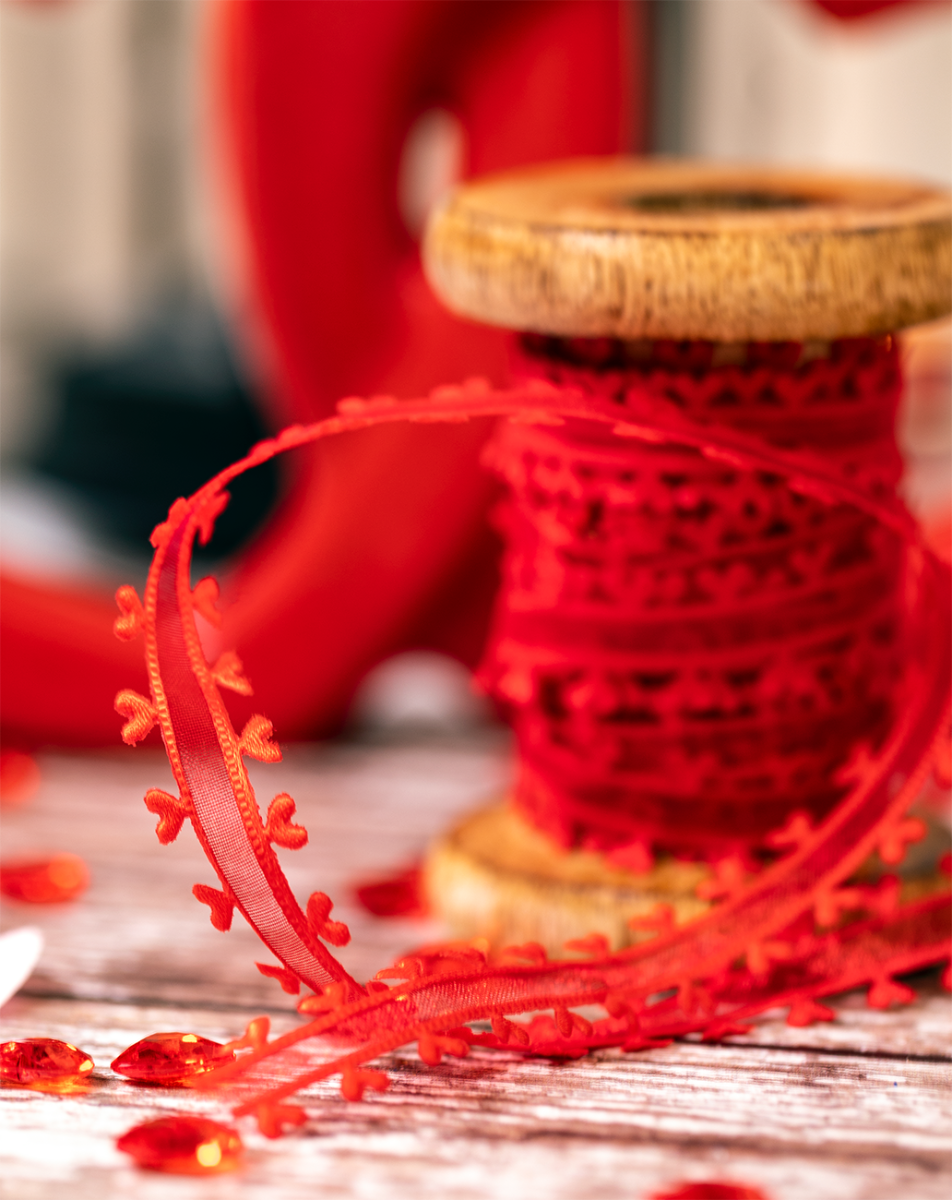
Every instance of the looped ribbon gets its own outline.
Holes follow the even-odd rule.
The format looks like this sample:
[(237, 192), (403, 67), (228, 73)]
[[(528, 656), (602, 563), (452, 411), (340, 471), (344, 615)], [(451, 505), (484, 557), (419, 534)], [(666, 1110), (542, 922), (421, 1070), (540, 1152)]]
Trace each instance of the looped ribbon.
[[(952, 651), (950, 570), (926, 548), (913, 519), (872, 482), (851, 477), (832, 461), (776, 445), (743, 429), (710, 428), (662, 402), (621, 409), (569, 383), (536, 378), (504, 391), (477, 379), (410, 401), (347, 399), (335, 416), (312, 425), (289, 427), (174, 505), (152, 537), (155, 553), (140, 609), (127, 589), (121, 592), (121, 636), (143, 635), (151, 692), (148, 711), (123, 695), (120, 710), (133, 723), (142, 711), (159, 725), (180, 794), (161, 806), (160, 837), (170, 841), (187, 814), (221, 884), (219, 909), (237, 907), (282, 965), (269, 969), (289, 991), (304, 983), (321, 1000), (301, 1005), (315, 1018), (199, 1080), (206, 1088), (232, 1081), (242, 1099), (235, 1112), (265, 1114), (269, 1133), (285, 1099), (314, 1081), (339, 1073), (351, 1099), (383, 1084), (362, 1069), (367, 1062), (406, 1043), (420, 1042), (428, 1062), (478, 1045), (508, 1045), (530, 1052), (575, 1054), (605, 1044), (636, 1050), (691, 1030), (716, 1038), (746, 1028), (745, 1019), (768, 1007), (787, 1004), (794, 1024), (826, 1017), (815, 997), (867, 983), (877, 1004), (896, 996), (890, 976), (948, 959), (950, 926), (948, 895), (903, 906), (841, 886), (877, 848), (903, 846), (905, 813), (946, 747)], [(721, 901), (691, 923), (658, 922), (650, 939), (613, 953), (598, 938), (575, 944), (571, 958), (508, 956), (497, 962), (471, 946), (420, 955), (392, 986), (379, 978), (361, 987), (324, 944), (341, 944), (325, 895), (308, 916), (294, 897), (273, 849), (279, 825), (263, 821), (242, 757), (273, 758), (279, 755), (264, 717), (240, 736), (233, 729), (218, 686), (231, 682), (205, 660), (194, 615), (213, 601), (209, 585), (197, 598), (190, 585), (191, 552), (196, 535), (206, 541), (232, 479), (278, 454), (329, 437), (396, 421), (451, 422), (488, 415), (546, 430), (570, 424), (597, 433), (601, 444), (690, 447), (710, 462), (783, 478), (790, 487), (830, 505), (848, 505), (904, 539), (912, 634), (908, 652), (906, 704), (876, 753), (856, 760), (846, 795), (817, 822), (789, 823), (772, 838), (781, 855), (757, 873), (726, 876)], [(328, 1034), (352, 1048), (302, 1072), (300, 1042)], [(572, 1012), (573, 1006), (594, 1004), (604, 1007), (607, 1017), (592, 1021)], [(555, 1015), (520, 1024), (511, 1017), (549, 1009)], [(493, 1033), (472, 1033), (473, 1021), (490, 1022)]]

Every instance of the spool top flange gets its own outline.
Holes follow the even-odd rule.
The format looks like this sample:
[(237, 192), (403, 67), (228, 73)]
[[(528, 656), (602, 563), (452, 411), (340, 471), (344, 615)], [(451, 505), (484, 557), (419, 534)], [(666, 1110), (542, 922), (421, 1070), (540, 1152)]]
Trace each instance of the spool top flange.
[(579, 160), (513, 171), (459, 186), (433, 215), (424, 240), (424, 264), (432, 287), (453, 312), (496, 326), (561, 336), (707, 340), (720, 342), (821, 340), (888, 333), (947, 314), (952, 306), (952, 194), (916, 183), (703, 164), (613, 158)]

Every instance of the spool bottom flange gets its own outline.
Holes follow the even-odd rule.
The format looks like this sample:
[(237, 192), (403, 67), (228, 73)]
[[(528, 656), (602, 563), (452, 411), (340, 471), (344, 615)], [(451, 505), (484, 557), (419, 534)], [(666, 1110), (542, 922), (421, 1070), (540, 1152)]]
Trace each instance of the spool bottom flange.
[(432, 909), (459, 938), (486, 937), (493, 947), (538, 941), (552, 957), (563, 955), (565, 942), (599, 932), (607, 938), (612, 949), (621, 949), (651, 934), (629, 928), (629, 919), (647, 916), (659, 904), (670, 905), (679, 924), (705, 912), (710, 903), (696, 896), (697, 885), (712, 874), (710, 866), (660, 857), (649, 871), (639, 874), (610, 865), (603, 854), (587, 850), (565, 850), (530, 825), (510, 804), (502, 801), (471, 813), (433, 844), (426, 859), (424, 877), (426, 892)]
[[(712, 902), (697, 896), (697, 886), (714, 875), (712, 866), (659, 855), (651, 869), (640, 874), (611, 865), (601, 853), (582, 849), (565, 850), (529, 824), (510, 803), (502, 800), (471, 813), (431, 845), (425, 862), (424, 887), (432, 910), (458, 939), (485, 938), (493, 949), (530, 942), (540, 943), (551, 957), (563, 957), (566, 942), (595, 933), (604, 935), (614, 951), (654, 935), (650, 928), (631, 928), (630, 920), (648, 916), (660, 904), (670, 906), (676, 924), (683, 924), (706, 912)], [(906, 903), (948, 886), (948, 878), (936, 868), (939, 859), (952, 845), (948, 828), (930, 818), (927, 837), (912, 847), (898, 871), (902, 879), (901, 902)], [(875, 857), (858, 874), (858, 881), (873, 882), (885, 869)]]

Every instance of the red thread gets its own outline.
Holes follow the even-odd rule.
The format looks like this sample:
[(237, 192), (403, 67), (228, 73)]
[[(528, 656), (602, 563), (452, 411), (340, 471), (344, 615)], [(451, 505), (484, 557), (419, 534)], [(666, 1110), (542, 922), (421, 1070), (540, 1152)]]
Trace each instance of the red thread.
[[(654, 1047), (689, 1031), (714, 1039), (746, 1030), (745, 1020), (770, 1007), (790, 1006), (795, 1022), (821, 1015), (806, 1002), (868, 983), (873, 1004), (907, 998), (892, 977), (949, 959), (950, 911), (947, 894), (901, 907), (893, 889), (840, 888), (876, 848), (901, 853), (915, 832), (904, 819), (948, 735), (950, 569), (931, 553), (892, 489), (890, 347), (867, 342), (834, 348), (808, 398), (796, 373), (804, 353), (797, 347), (747, 347), (747, 365), (734, 384), (760, 388), (766, 415), (719, 424), (648, 387), (630, 388), (630, 372), (617, 371), (622, 395), (609, 394), (615, 344), (568, 344), (550, 379), (534, 377), (507, 392), (492, 392), (482, 380), (440, 389), (423, 400), (348, 402), (345, 413), (312, 426), (289, 428), (174, 506), (153, 537), (156, 552), (145, 593), (142, 622), (152, 697), (148, 715), (159, 724), (184, 806), (224, 889), (195, 888), (222, 926), (237, 907), (283, 965), (259, 968), (293, 991), (303, 982), (316, 993), (299, 1007), (314, 1019), (203, 1078), (213, 1087), (240, 1074), (245, 1096), (236, 1113), (256, 1113), (266, 1133), (300, 1119), (283, 1101), (320, 1079), (339, 1074), (350, 1099), (385, 1083), (363, 1065), (404, 1043), (418, 1042), (429, 1059), (451, 1050), (445, 1039), (534, 1053), (577, 1054), (596, 1046)], [(238, 738), (197, 635), (190, 578), (192, 540), (205, 535), (228, 481), (278, 452), (332, 435), (398, 420), (451, 421), (495, 414), (516, 419), (515, 446), (545, 464), (553, 428), (596, 464), (599, 488), (618, 475), (619, 438), (665, 459), (690, 450), (699, 477), (665, 479), (649, 496), (668, 513), (704, 511), (704, 470), (727, 471), (737, 513), (750, 515), (754, 529), (740, 551), (715, 539), (707, 551), (729, 562), (698, 582), (702, 596), (659, 585), (658, 604), (699, 605), (714, 628), (747, 600), (748, 575), (730, 569), (748, 553), (765, 561), (757, 580), (774, 598), (749, 604), (725, 645), (748, 650), (753, 631), (783, 659), (780, 691), (762, 688), (769, 664), (748, 684), (756, 694), (751, 727), (762, 740), (779, 797), (741, 798), (736, 809), (704, 789), (707, 755), (725, 753), (695, 722), (715, 712), (740, 764), (733, 783), (750, 767), (738, 731), (748, 714), (718, 690), (712, 647), (685, 622), (680, 638), (650, 645), (681, 656), (678, 671), (691, 671), (684, 643), (695, 645), (709, 675), (695, 676), (674, 705), (654, 708), (711, 824), (702, 841), (658, 815), (647, 837), (665, 844), (685, 839), (718, 863), (719, 903), (692, 923), (676, 927), (662, 908), (643, 921), (656, 935), (615, 954), (592, 940), (574, 948), (592, 957), (550, 961), (535, 943), (509, 949), (493, 962), (476, 946), (427, 947), (381, 972), (364, 988), (351, 978), (320, 940), (343, 938), (322, 892), (302, 911), (281, 869), (243, 764), (248, 751), (278, 758), (267, 719), (255, 717)], [(549, 809), (630, 847), (632, 824), (645, 827), (646, 816), (618, 790), (615, 824), (604, 794), (579, 800), (575, 777)], [(645, 653), (605, 638), (597, 653), (585, 641), (579, 703), (597, 747), (615, 743), (602, 734), (604, 683), (626, 653)], [(526, 659), (526, 629), (513, 598), (527, 584), (517, 578), (501, 608), (518, 653), (499, 688), (523, 712), (536, 703), (538, 679), (553, 663)], [(770, 423), (771, 389), (804, 403), (826, 403), (838, 377), (838, 401), (825, 415), (840, 429), (826, 455), (795, 444), (809, 414)], [(714, 349), (657, 345), (646, 380), (714, 360)], [(768, 719), (780, 697), (779, 715), (797, 724), (799, 701), (825, 756), (786, 742)], [(298, 1044), (321, 1035), (350, 1045), (346, 1054), (301, 1071)], [(807, 616), (773, 638), (764, 635), (775, 598)], [(878, 634), (857, 597), (881, 572), (882, 625)], [(681, 576), (705, 560), (691, 546), (644, 546), (645, 554), (682, 554)], [(779, 571), (778, 544), (756, 545), (778, 521), (779, 553), (819, 594)], [(862, 415), (881, 454), (853, 441), (866, 393), (879, 398)], [(550, 750), (547, 728), (531, 782), (546, 781)], [(837, 778), (817, 777), (820, 799), (805, 783), (821, 759)], [(562, 543), (550, 531), (531, 542), (543, 556)], [(810, 724), (825, 688), (829, 703), (825, 725)], [(583, 371), (566, 357), (583, 352), (600, 367)], [(574, 1009), (599, 1005), (609, 1015), (591, 1022)], [(827, 932), (813, 918), (818, 904), (827, 920), (849, 919)], [(634, 588), (638, 613), (649, 608), (650, 590)], [(726, 680), (727, 696), (744, 695), (745, 679)], [(854, 643), (873, 654), (871, 667), (849, 652)], [(592, 753), (593, 770), (603, 779), (609, 760)], [(488, 1020), (494, 1032), (473, 1034), (466, 1025)], [(490, 664), (506, 657), (502, 638), (490, 653)], [(631, 578), (622, 570), (615, 579), (624, 598)], [(847, 601), (838, 610), (830, 597), (841, 587)], [(687, 805), (687, 786), (667, 798)], [(852, 745), (862, 734), (871, 744), (858, 752)]]

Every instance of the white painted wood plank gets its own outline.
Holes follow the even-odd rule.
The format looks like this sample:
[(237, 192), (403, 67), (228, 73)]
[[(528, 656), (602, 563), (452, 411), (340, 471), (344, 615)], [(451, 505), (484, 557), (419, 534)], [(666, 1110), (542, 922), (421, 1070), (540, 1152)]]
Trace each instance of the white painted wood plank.
[[(253, 1153), (250, 1176), (284, 1185), (287, 1176), (314, 1184), (342, 1160), (352, 1162), (353, 1180), (338, 1180), (331, 1195), (431, 1195), (452, 1184), (452, 1194), (477, 1195), (470, 1160), (486, 1164), (485, 1195), (518, 1195), (508, 1190), (533, 1161), (550, 1196), (621, 1195), (623, 1191), (579, 1192), (578, 1163), (613, 1165), (620, 1183), (636, 1167), (639, 1180), (699, 1166), (764, 1184), (788, 1179), (778, 1197), (835, 1196), (894, 1197), (900, 1180), (909, 1197), (931, 1197), (948, 1185), (949, 1071), (947, 1064), (887, 1061), (818, 1052), (683, 1045), (631, 1056), (609, 1052), (566, 1064), (477, 1051), (471, 1060), (427, 1069), (411, 1050), (388, 1059), (392, 1090), (358, 1106), (342, 1101), (333, 1082), (313, 1087), (304, 1098), (312, 1119), (303, 1133), (272, 1144), (242, 1127)], [(109, 1072), (110, 1058), (146, 1031), (193, 1028), (223, 1038), (240, 1027), (241, 1014), (77, 1001), (18, 1000), (5, 1023), (4, 1037), (41, 1031), (73, 1041), (94, 1056), (93, 1092), (85, 1098), (53, 1097), (11, 1089), (3, 1090), (8, 1182), (70, 1182), (70, 1194), (85, 1197), (87, 1173), (99, 1167), (108, 1173), (94, 1184), (100, 1196), (122, 1195), (126, 1173), (104, 1144), (137, 1121), (171, 1112), (202, 1111), (228, 1119), (224, 1100), (186, 1090), (136, 1087)], [(367, 1178), (387, 1179), (390, 1170), (404, 1182), (390, 1191), (364, 1189)], [(490, 1164), (490, 1147), (500, 1162), (500, 1179)], [(41, 1140), (49, 1151), (36, 1157)]]
[[(359, 1197), (363, 1200), (441, 1197), (638, 1198), (677, 1178), (734, 1178), (761, 1185), (774, 1200), (928, 1200), (949, 1195), (948, 1151), (952, 1140), (952, 1005), (931, 976), (913, 1006), (885, 1013), (868, 1010), (859, 994), (837, 1000), (838, 1021), (803, 1030), (786, 1027), (781, 1014), (764, 1017), (748, 1037), (720, 1047), (689, 1042), (631, 1057), (612, 1051), (568, 1064), (479, 1051), (468, 1061), (426, 1069), (412, 1049), (391, 1058), (392, 1090), (359, 1106), (342, 1101), (332, 1081), (310, 1090), (305, 1099), (313, 1118), (302, 1133), (272, 1144), (243, 1124), (250, 1157), (242, 1176), (186, 1181), (136, 1173), (111, 1144), (131, 1124), (171, 1110), (228, 1114), (222, 1099), (188, 1091), (139, 1088), (110, 1074), (107, 1063), (125, 1046), (151, 1032), (178, 1027), (223, 1040), (240, 1032), (250, 1015), (269, 1010), (280, 1027), (296, 1023), (290, 1000), (251, 965), (262, 952), (249, 930), (218, 934), (190, 893), (192, 882), (211, 880), (200, 851), (187, 829), (173, 847), (159, 847), (140, 797), (148, 786), (170, 786), (161, 757), (141, 751), (124, 755), (53, 757), (43, 760), (44, 785), (36, 800), (5, 820), (4, 856), (30, 848), (73, 850), (88, 859), (95, 880), (87, 896), (73, 905), (45, 908), (4, 905), (4, 924), (41, 923), (48, 950), (27, 991), (3, 1009), (3, 1035), (56, 1035), (84, 1047), (97, 1061), (93, 1091), (86, 1097), (55, 1097), (3, 1088), (4, 1194), (14, 1199), (146, 1197)], [(355, 936), (348, 966), (363, 977), (409, 946), (440, 934), (429, 922), (377, 921), (353, 906), (345, 894), (352, 879), (403, 865), (419, 853), (432, 832), (503, 786), (508, 769), (504, 746), (472, 743), (426, 747), (348, 747), (291, 753), (283, 766), (256, 770), (262, 802), (281, 789), (292, 792), (313, 841), (299, 857), (281, 855), (300, 897), (319, 887), (335, 897)]]

